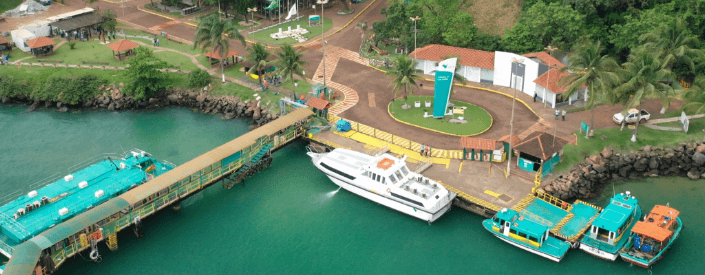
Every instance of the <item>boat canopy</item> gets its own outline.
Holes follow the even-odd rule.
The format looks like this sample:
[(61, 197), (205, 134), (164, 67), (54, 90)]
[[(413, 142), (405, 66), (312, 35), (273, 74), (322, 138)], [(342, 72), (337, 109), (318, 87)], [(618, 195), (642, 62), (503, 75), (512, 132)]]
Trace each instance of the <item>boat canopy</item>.
[(669, 207), (660, 205), (656, 205), (645, 219), (647, 220), (637, 222), (632, 230), (632, 232), (643, 236), (651, 238), (657, 241), (662, 242), (669, 238), (673, 232), (669, 229), (679, 215), (679, 211)]
[(504, 209), (497, 213), (497, 218), (507, 221), (511, 222), (511, 228), (522, 232), (535, 237), (540, 238), (549, 228), (538, 223), (532, 221), (526, 217), (522, 217), (519, 213), (514, 210), (510, 209)]
[(616, 194), (611, 201), (611, 202), (595, 220), (592, 225), (613, 232), (617, 232), (621, 227), (629, 218), (637, 205), (637, 199), (632, 197), (627, 194)]

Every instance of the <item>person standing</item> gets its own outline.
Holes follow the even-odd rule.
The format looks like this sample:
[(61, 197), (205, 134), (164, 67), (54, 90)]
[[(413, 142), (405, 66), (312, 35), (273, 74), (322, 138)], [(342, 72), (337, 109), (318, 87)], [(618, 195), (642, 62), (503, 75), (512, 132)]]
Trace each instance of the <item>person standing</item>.
[(426, 145), (422, 144), (421, 145), (420, 155), (423, 156), (425, 151), (425, 146)]
[(555, 116), (554, 120), (557, 120), (559, 115), (560, 115), (560, 112), (557, 108), (555, 111)]
[(536, 102), (537, 98), (537, 93), (535, 93), (533, 97), (533, 102)]
[(565, 121), (566, 112), (565, 108), (563, 111), (562, 109), (562, 120)]

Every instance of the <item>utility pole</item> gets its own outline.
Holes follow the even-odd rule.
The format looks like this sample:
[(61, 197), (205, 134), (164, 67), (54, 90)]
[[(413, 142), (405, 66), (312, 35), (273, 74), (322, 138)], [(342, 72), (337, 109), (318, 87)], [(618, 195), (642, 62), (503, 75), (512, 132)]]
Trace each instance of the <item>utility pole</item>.
[(323, 79), (324, 89), (326, 86), (326, 61), (325, 44), (326, 44), (324, 32), (324, 20), (323, 16), (324, 12), (324, 5), (329, 1), (325, 0), (318, 0), (317, 3), (321, 5), (321, 11), (322, 9), (321, 16), (321, 27), (322, 31), (321, 36), (322, 34), (321, 42), (322, 40), (323, 56)]
[[(510, 168), (511, 166), (513, 139), (514, 112), (516, 99), (517, 85), (516, 80), (516, 76), (519, 66), (523, 61), (523, 59), (512, 58), (513, 67), (512, 65), (513, 72), (512, 77), (510, 81), (514, 83), (514, 95), (512, 103), (512, 108), (510, 124), (509, 148), (508, 156), (509, 154), (507, 165), (507, 176), (511, 175)], [(523, 83), (523, 76), (522, 81)]]
[(417, 59), (417, 54), (415, 50), (416, 50), (417, 46), (417, 34), (418, 30), (416, 26), (417, 26), (416, 23), (417, 20), (422, 19), (418, 16), (414, 16), (416, 17), (410, 17), (410, 18), (414, 23), (414, 37), (415, 35), (414, 44), (414, 51), (415, 55), (414, 59)]
[[(549, 68), (548, 71), (548, 75), (547, 82), (546, 86), (544, 90), (544, 94), (543, 98), (544, 104), (544, 111), (543, 113), (545, 114), (547, 104), (546, 101), (546, 97), (549, 84), (550, 75), (550, 71), (553, 66), (549, 63), (547, 64)], [(544, 49), (549, 52), (549, 55), (552, 56), (552, 53), (559, 48), (555, 48), (549, 45), (550, 46), (545, 47)]]

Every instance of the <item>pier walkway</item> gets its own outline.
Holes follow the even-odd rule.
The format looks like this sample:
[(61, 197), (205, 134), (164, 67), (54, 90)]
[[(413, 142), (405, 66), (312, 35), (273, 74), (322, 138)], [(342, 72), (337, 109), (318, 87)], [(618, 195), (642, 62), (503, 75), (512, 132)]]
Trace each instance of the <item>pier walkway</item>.
[(97, 252), (97, 248), (92, 244), (107, 239), (110, 249), (117, 249), (117, 232), (134, 224), (135, 230), (139, 230), (142, 219), (168, 206), (178, 206), (182, 200), (218, 182), (222, 183), (227, 188), (268, 167), (271, 162), (271, 152), (280, 148), (296, 138), (304, 135), (305, 131), (303, 125), (309, 120), (313, 113), (310, 108), (300, 108), (294, 111), (195, 158), (149, 181), (49, 229), (27, 241), (12, 248), (12, 256), (6, 266), (0, 266), (0, 274), (33, 274), (41, 257), (41, 264), (52, 259), (57, 268), (68, 258), (84, 250), (91, 249)]

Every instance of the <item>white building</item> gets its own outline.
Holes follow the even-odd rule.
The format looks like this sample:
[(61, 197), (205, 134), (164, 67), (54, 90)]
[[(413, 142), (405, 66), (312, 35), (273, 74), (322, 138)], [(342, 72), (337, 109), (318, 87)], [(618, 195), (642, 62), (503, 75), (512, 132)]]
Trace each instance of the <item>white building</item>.
[(30, 52), (31, 49), (29, 47), (25, 42), (35, 38), (37, 37), (29, 31), (25, 29), (19, 29), (17, 30), (13, 30), (11, 31), (11, 35), (12, 39), (15, 44), (15, 46), (25, 52)]
[(566, 89), (557, 85), (557, 80), (569, 72), (559, 72), (559, 68), (566, 66), (548, 53), (542, 52), (530, 53), (522, 55), (501, 51), (492, 52), (441, 45), (427, 45), (412, 52), (409, 56), (418, 62), (416, 69), (421, 70), (425, 74), (433, 75), (432, 70), (436, 68), (439, 62), (450, 57), (460, 57), (460, 65), (456, 72), (461, 75), (469, 81), (485, 83), (517, 89), (528, 95), (548, 104), (554, 108), (566, 105), (585, 99), (587, 95), (585, 88), (568, 98), (561, 96)]
[(49, 25), (52, 21), (44, 19), (42, 20), (37, 20), (31, 23), (24, 25), (21, 26), (17, 29), (24, 29), (30, 32), (31, 33), (36, 37), (43, 36), (47, 37), (51, 35), (51, 28)]
[(416, 69), (421, 70), (426, 74), (434, 75), (431, 71), (437, 67), (437, 63), (450, 57), (459, 57), (459, 62), (458, 67), (455, 72), (469, 81), (492, 84), (494, 79), (495, 57), (495, 53), (485, 51), (463, 48), (441, 45), (432, 44), (415, 50), (409, 56), (416, 59), (418, 63)]

